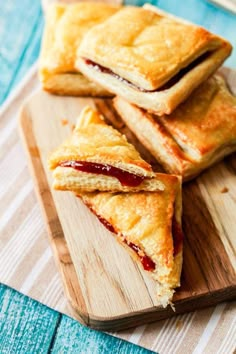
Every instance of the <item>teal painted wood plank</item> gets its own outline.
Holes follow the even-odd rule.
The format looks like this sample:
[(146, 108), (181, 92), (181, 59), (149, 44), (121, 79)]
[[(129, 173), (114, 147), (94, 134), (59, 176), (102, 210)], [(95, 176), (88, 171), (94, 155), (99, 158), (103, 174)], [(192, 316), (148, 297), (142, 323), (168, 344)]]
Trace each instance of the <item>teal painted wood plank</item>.
[(149, 354), (153, 352), (146, 349), (117, 338), (98, 331), (92, 330), (82, 325), (66, 316), (63, 316), (59, 325), (57, 331), (54, 343), (52, 347), (52, 354), (62, 353), (73, 354), (87, 353), (96, 354)]
[(10, 90), (18, 84), (24, 76), (28, 70), (35, 62), (38, 59), (42, 34), (44, 21), (43, 22), (43, 18), (40, 7), (39, 12), (37, 17), (35, 18), (35, 22), (32, 24), (33, 26), (31, 33), (30, 40), (29, 38), (29, 43), (25, 48), (24, 52), (22, 54), (21, 61), (19, 65), (18, 66), (16, 74), (13, 79), (9, 88)]
[(1, 1), (0, 26), (0, 97), (0, 105), (11, 90), (21, 79), (25, 74), (30, 65), (32, 65), (38, 57), (43, 24), (43, 19), (40, 0), (23, 0), (21, 1), (13, 0)]
[(0, 285), (0, 354), (15, 353), (19, 354), (48, 353), (60, 353), (75, 354), (79, 353), (104, 354), (108, 353), (117, 354), (148, 354), (153, 352), (128, 342), (104, 333), (87, 328), (76, 321), (64, 315), (62, 315), (6, 286)]
[(204, 0), (190, 0), (186, 1), (166, 0), (151, 0), (147, 1), (143, 0), (126, 0), (125, 2), (128, 4), (137, 4), (141, 6), (145, 3), (150, 3), (160, 8), (177, 16), (188, 20), (192, 22), (202, 26), (206, 28), (212, 32), (217, 34), (229, 40), (232, 44), (234, 48), (233, 52), (230, 58), (226, 60), (224, 65), (234, 68), (236, 68), (236, 15), (226, 11), (221, 8), (215, 6), (211, 4)]
[(0, 354), (11, 353), (23, 354), (46, 353), (49, 351), (57, 325), (61, 315), (41, 304), (5, 286), (0, 285)]

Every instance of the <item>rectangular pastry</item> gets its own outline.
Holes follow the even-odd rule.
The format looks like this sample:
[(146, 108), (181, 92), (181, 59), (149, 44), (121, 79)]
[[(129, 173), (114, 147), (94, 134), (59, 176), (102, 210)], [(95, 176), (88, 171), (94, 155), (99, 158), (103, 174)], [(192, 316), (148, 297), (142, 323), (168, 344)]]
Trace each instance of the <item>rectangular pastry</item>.
[(141, 8), (131, 6), (122, 8), (115, 14), (101, 24), (91, 29), (83, 39), (78, 50), (78, 57), (76, 67), (87, 76), (103, 86), (108, 90), (145, 109), (158, 115), (169, 114), (183, 101), (189, 96), (194, 89), (217, 69), (231, 52), (232, 47), (228, 42), (200, 27), (175, 18), (167, 14), (159, 13), (155, 7)]
[(195, 90), (192, 95), (173, 112), (169, 115), (157, 116), (139, 108), (129, 103), (120, 97), (116, 97), (114, 101), (115, 107), (126, 124), (142, 143), (162, 165), (167, 172), (181, 175), (184, 180), (189, 180), (196, 176), (202, 171), (232, 152), (236, 151), (236, 98), (230, 93), (222, 76), (215, 74)]
[(164, 174), (158, 176), (164, 186), (164, 191), (150, 192), (118, 193), (113, 194), (105, 192), (93, 193), (85, 193), (79, 194), (83, 201), (92, 211), (104, 225), (110, 231), (115, 234), (116, 239), (129, 251), (134, 260), (138, 261), (141, 265), (157, 283), (157, 296), (160, 304), (165, 307), (171, 302), (175, 288), (180, 286), (180, 278), (182, 266), (182, 258), (183, 236), (181, 226), (182, 200), (181, 199), (181, 179), (176, 176)]
[(54, 189), (74, 191), (78, 193), (82, 191), (91, 192), (96, 190), (117, 192), (118, 191), (157, 190), (163, 190), (164, 186), (152, 170), (151, 165), (144, 161), (133, 145), (128, 142), (125, 136), (111, 126), (107, 125), (101, 115), (96, 111), (89, 107), (85, 107), (78, 118), (77, 124), (71, 137), (52, 153), (49, 159), (49, 166), (53, 171), (53, 176), (54, 180), (53, 185)]
[(99, 85), (88, 79), (79, 71), (75, 68), (76, 51), (83, 37), (88, 30), (95, 25), (100, 23), (116, 12), (119, 8), (119, 6), (103, 4), (104, 3), (77, 3), (75, 4), (54, 4), (49, 7), (46, 16), (46, 24), (42, 44), (39, 67), (39, 75), (44, 89), (50, 92), (61, 95), (100, 96), (110, 96), (111, 94), (105, 89)]

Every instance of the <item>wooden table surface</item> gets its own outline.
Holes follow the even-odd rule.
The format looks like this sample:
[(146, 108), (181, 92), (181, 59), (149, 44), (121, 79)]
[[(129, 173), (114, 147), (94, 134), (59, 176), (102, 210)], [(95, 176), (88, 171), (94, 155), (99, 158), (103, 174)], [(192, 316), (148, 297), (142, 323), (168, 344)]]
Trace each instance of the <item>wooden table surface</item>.
[[(50, 309), (43, 305), (3, 285), (0, 285), (0, 353), (46, 353), (50, 351), (56, 353), (148, 353), (149, 351), (101, 332), (97, 332), (84, 327), (77, 322), (68, 317)], [(34, 63), (38, 56), (43, 25), (43, 18), (39, 0), (35, 1), (25, 0), (20, 1), (14, 0), (1, 2), (0, 23), (0, 104), (4, 102), (13, 89), (25, 74), (28, 68)], [(235, 15), (218, 8), (203, 0), (190, 0), (186, 2), (165, 0), (151, 2), (163, 9), (202, 25), (227, 38), (236, 46)], [(232, 68), (236, 68), (236, 55), (235, 51), (226, 64)], [(142, 5), (142, 1), (132, 0), (128, 2)]]

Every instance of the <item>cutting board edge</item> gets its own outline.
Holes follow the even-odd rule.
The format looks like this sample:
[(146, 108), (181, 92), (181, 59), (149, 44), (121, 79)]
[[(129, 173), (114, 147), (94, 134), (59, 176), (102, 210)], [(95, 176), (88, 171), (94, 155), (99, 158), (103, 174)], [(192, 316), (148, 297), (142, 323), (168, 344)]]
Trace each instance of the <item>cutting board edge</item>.
[[(19, 113), (18, 122), (21, 137), (26, 152), (31, 175), (33, 179), (37, 197), (40, 205), (47, 228), (50, 243), (56, 262), (57, 267), (62, 277), (64, 290), (70, 305), (75, 312), (75, 317), (82, 323), (92, 328), (102, 330), (119, 330), (171, 317), (175, 315), (218, 304), (220, 302), (228, 300), (232, 300), (236, 298), (236, 284), (223, 289), (225, 293), (222, 295), (220, 290), (215, 291), (191, 297), (181, 300), (175, 302), (176, 310), (174, 313), (170, 306), (165, 309), (158, 307), (144, 309), (140, 312), (136, 312), (107, 318), (98, 316), (88, 312), (84, 301), (82, 301), (82, 306), (78, 305), (75, 295), (68, 286), (66, 276), (69, 271), (65, 269), (69, 265), (70, 269), (76, 274), (72, 260), (65, 262), (60, 256), (55, 240), (59, 236), (67, 246), (62, 230), (62, 234), (58, 236), (53, 228), (56, 220), (52, 223), (49, 222), (48, 208), (53, 208), (55, 213), (57, 214), (56, 210), (40, 156), (40, 152), (36, 150), (37, 146), (32, 127), (32, 119), (27, 110), (27, 103), (36, 96), (40, 94), (40, 90), (32, 95), (29, 100), (25, 101)], [(39, 174), (36, 170), (35, 164), (39, 164), (44, 177), (44, 183), (40, 182)], [(45, 191), (51, 195), (51, 205), (45, 202)], [(188, 302), (193, 298), (196, 300), (194, 304)], [(179, 305), (183, 306), (184, 303), (184, 308), (179, 309)], [(60, 221), (57, 215), (57, 221), (60, 225)], [(31, 132), (31, 136), (28, 136), (29, 132)], [(80, 288), (78, 279), (78, 288)]]
[[(154, 307), (149, 309), (145, 309), (141, 312), (137, 313), (131, 313), (128, 315), (120, 316), (116, 316), (113, 318), (108, 319), (100, 317), (94, 317), (90, 315), (88, 317), (88, 322), (86, 322), (86, 325), (94, 329), (106, 331), (117, 331), (134, 327), (145, 324), (151, 323), (157, 321), (163, 320), (169, 318), (182, 314), (191, 312), (213, 306), (225, 301), (231, 301), (235, 300), (236, 296), (236, 284), (233, 286), (229, 286), (228, 288), (224, 288), (222, 295), (220, 291), (215, 291), (211, 293), (203, 294), (196, 297), (193, 296), (195, 302), (191, 302), (191, 298), (184, 299), (173, 303), (175, 310), (172, 309), (170, 305), (166, 308), (158, 307)], [(227, 294), (224, 293), (227, 289)]]
[[(19, 112), (18, 123), (20, 135), (26, 154), (30, 173), (33, 180), (37, 199), (39, 203), (45, 223), (48, 236), (56, 265), (62, 279), (63, 288), (70, 305), (73, 308), (79, 313), (80, 321), (84, 324), (88, 324), (88, 314), (84, 300), (78, 308), (78, 303), (75, 299), (74, 293), (69, 288), (66, 280), (66, 275), (69, 273), (68, 268), (76, 275), (76, 272), (72, 261), (69, 252), (66, 241), (64, 237), (62, 229), (61, 229), (59, 235), (55, 227), (56, 223), (61, 223), (57, 215), (56, 216), (57, 218), (50, 224), (48, 215), (49, 211), (48, 208), (53, 208), (55, 214), (57, 214), (56, 210), (47, 180), (45, 175), (40, 156), (32, 156), (30, 149), (34, 149), (36, 147), (30, 145), (30, 139), (35, 143), (33, 132), (33, 129), (31, 137), (27, 137), (26, 130), (27, 129), (26, 125), (29, 123), (28, 127), (32, 128), (32, 121), (26, 112), (27, 100), (24, 104)], [(60, 239), (63, 243), (68, 252), (68, 254), (61, 257), (55, 239)], [(35, 168), (36, 164), (40, 166), (45, 178), (42, 187), (40, 185), (38, 176)], [(49, 191), (51, 204), (45, 203), (45, 190)], [(31, 98), (37, 95), (37, 91)], [(25, 120), (27, 121), (25, 126)]]

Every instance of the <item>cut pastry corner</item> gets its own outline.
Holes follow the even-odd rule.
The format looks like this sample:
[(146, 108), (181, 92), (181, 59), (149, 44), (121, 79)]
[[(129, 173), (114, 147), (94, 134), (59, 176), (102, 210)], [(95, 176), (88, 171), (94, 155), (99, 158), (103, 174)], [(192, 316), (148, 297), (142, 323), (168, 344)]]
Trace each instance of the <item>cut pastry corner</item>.
[(181, 179), (176, 176), (162, 174), (162, 180), (165, 185), (165, 190), (161, 192), (115, 193), (83, 193), (79, 195), (84, 203), (95, 215), (102, 224), (114, 235), (116, 240), (126, 249), (135, 262), (139, 263), (141, 268), (155, 281), (156, 291), (156, 306), (166, 307), (168, 305), (174, 306), (172, 302), (175, 289), (180, 286), (180, 280), (182, 268), (183, 235), (181, 227), (182, 202), (181, 199)]
[(174, 203), (174, 210), (172, 220), (171, 222), (172, 236), (174, 247), (173, 265), (171, 269), (168, 274), (163, 276), (159, 274), (163, 273), (157, 266), (157, 271), (152, 274), (153, 279), (156, 281), (156, 294), (158, 303), (164, 308), (170, 305), (173, 311), (175, 311), (175, 305), (174, 307), (173, 297), (176, 290), (178, 288), (181, 286), (181, 277), (183, 261), (183, 241), (184, 237), (181, 224), (182, 224), (182, 178), (177, 175), (178, 181), (178, 186), (176, 192)]
[(76, 123), (75, 130), (78, 130), (78, 132), (80, 128), (85, 128), (90, 124), (106, 124), (104, 120), (104, 118), (102, 114), (101, 114), (96, 110), (87, 105), (82, 110), (78, 118)]
[(182, 270), (183, 256), (182, 249), (174, 258), (174, 265), (172, 270), (170, 274), (165, 281), (166, 282), (159, 282), (153, 275), (153, 277), (156, 281), (156, 294), (158, 303), (164, 308), (170, 305), (173, 311), (175, 311), (175, 306), (173, 301), (173, 297), (176, 291), (181, 285), (180, 281)]
[(163, 286), (163, 284), (161, 284), (157, 283), (156, 288), (156, 292), (158, 304), (164, 308), (166, 308), (169, 304), (174, 312), (175, 311), (175, 307), (173, 301), (173, 296), (175, 292), (176, 291), (172, 288), (167, 287), (169, 286)]
[(164, 185), (155, 173), (154, 173), (150, 164), (143, 160), (139, 153), (132, 144), (129, 143), (124, 135), (114, 128), (106, 123), (104, 117), (96, 110), (86, 105), (81, 112), (76, 125), (71, 136), (51, 154), (48, 161), (49, 167), (53, 172), (53, 188), (59, 190), (68, 190), (76, 192), (111, 191), (111, 192), (124, 191), (122, 192), (145, 190), (149, 191), (164, 190)]

